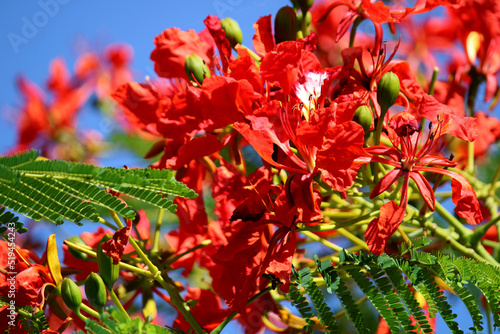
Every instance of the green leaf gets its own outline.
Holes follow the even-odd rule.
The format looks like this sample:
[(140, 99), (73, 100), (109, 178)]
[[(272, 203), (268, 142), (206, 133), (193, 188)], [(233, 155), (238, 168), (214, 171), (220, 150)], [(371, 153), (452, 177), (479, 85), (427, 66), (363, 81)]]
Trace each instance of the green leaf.
[(135, 212), (118, 198), (110, 194), (108, 189), (160, 208), (175, 212), (175, 204), (166, 196), (177, 196), (189, 198), (196, 198), (196, 193), (176, 180), (172, 171), (153, 169), (134, 169), (104, 168), (91, 165), (57, 160), (37, 159), (40, 153), (34, 150), (9, 157), (0, 157), (0, 205), (4, 206), (35, 220), (45, 219), (60, 225), (65, 219), (78, 224), (85, 219), (96, 222), (99, 218), (96, 210), (96, 206), (111, 210), (124, 217), (130, 219), (135, 218)]

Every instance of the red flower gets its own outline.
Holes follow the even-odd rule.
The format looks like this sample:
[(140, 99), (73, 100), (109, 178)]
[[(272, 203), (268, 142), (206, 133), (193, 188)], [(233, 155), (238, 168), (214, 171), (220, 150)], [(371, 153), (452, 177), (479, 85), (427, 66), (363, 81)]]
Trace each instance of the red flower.
[(185, 68), (185, 58), (191, 54), (195, 54), (199, 56), (204, 60), (206, 64), (211, 64), (211, 58), (213, 55), (213, 40), (209, 42), (204, 39), (203, 35), (197, 33), (193, 30), (183, 31), (178, 28), (170, 28), (165, 30), (162, 34), (156, 36), (154, 42), (156, 47), (151, 54), (151, 59), (155, 64), (155, 71), (160, 77), (169, 78), (181, 78), (188, 80)]
[(125, 246), (128, 244), (132, 222), (131, 220), (127, 220), (127, 226), (119, 229), (114, 233), (112, 239), (107, 241), (102, 244), (102, 249), (104, 253), (113, 259), (113, 264), (117, 265), (120, 261), (125, 249)]
[(401, 112), (392, 118), (390, 124), (390, 137), (393, 142), (394, 147), (371, 147), (366, 150), (378, 156), (372, 156), (371, 161), (383, 163), (395, 167), (376, 184), (369, 198), (374, 198), (388, 189), (401, 177), (403, 177), (403, 184), (401, 190), (402, 195), (399, 207), (392, 201), (384, 205), (381, 209), (380, 217), (371, 222), (365, 234), (365, 238), (373, 253), (380, 254), (385, 247), (385, 243), (402, 221), (408, 200), (407, 195), (410, 178), (415, 182), (425, 202), (430, 209), (434, 211), (435, 203), (433, 190), (429, 183), (421, 173), (430, 172), (446, 175), (452, 178), (451, 184), (453, 193), (452, 199), (456, 206), (455, 211), (458, 216), (466, 219), (469, 224), (476, 224), (482, 222), (482, 216), (476, 195), (470, 183), (460, 174), (439, 167), (453, 167), (457, 164), (448, 159), (435, 155), (431, 155), (435, 149), (441, 136), (446, 133), (453, 133), (465, 137), (474, 138), (475, 129), (471, 128), (467, 129), (450, 124), (452, 120), (450, 114), (443, 114), (442, 118), (438, 116), (436, 122), (430, 124), (430, 132), (426, 141), (419, 147), (420, 140), (422, 133), (418, 120), (412, 115), (406, 112)]

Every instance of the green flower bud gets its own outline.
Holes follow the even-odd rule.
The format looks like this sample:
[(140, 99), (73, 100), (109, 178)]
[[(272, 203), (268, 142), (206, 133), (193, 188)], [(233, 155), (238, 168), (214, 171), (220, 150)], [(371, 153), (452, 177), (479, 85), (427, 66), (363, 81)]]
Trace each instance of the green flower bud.
[(81, 293), (79, 288), (71, 279), (66, 278), (62, 281), (61, 288), (61, 296), (66, 305), (75, 313), (79, 313), (82, 302), (82, 298)]
[(314, 2), (314, 0), (295, 0), (296, 3), (303, 13), (305, 13), (309, 11), (309, 10), (312, 6)]
[[(68, 247), (68, 249), (70, 253), (74, 258), (85, 261), (88, 260), (88, 255), (85, 253), (79, 251), (70, 247)], [(84, 240), (80, 237), (75, 235), (75, 236), (70, 237), (68, 240), (69, 241), (76, 244), (83, 245), (85, 246), (86, 244)]]
[(377, 100), (381, 108), (384, 115), (387, 110), (394, 104), (397, 98), (400, 91), (400, 82), (398, 76), (392, 72), (388, 72), (383, 75), (378, 84), (377, 93)]
[(113, 285), (119, 277), (119, 264), (113, 264), (113, 259), (103, 252), (102, 247), (102, 243), (107, 241), (112, 238), (108, 235), (104, 235), (98, 245), (97, 250), (97, 256), (99, 271), (99, 273), (105, 285), (108, 290), (113, 290)]
[(189, 79), (189, 80), (197, 82), (201, 85), (206, 77), (210, 77), (210, 70), (201, 57), (195, 54), (191, 54), (190, 56), (186, 57), (185, 64), (185, 70)]
[(358, 107), (355, 112), (353, 119), (353, 121), (359, 124), (364, 128), (365, 134), (369, 132), (372, 122), (372, 114), (369, 108), (365, 105)]
[(230, 43), (231, 47), (234, 48), (237, 44), (241, 44), (243, 40), (242, 32), (240, 27), (238, 23), (234, 19), (230, 18), (227, 17), (220, 21), (221, 26), (224, 31), (225, 31), (226, 37)]
[[(311, 23), (312, 19), (312, 16), (310, 12), (307, 12), (305, 18), (306, 18), (306, 22), (305, 23), (307, 28)], [(298, 26), (301, 27), (302, 25), (303, 13), (301, 12), (297, 14)]]
[(100, 313), (102, 313), (105, 305), (107, 301), (107, 294), (105, 285), (101, 277), (97, 274), (93, 272), (87, 278), (85, 284), (85, 291), (87, 299), (92, 306)]
[(276, 15), (275, 20), (275, 39), (276, 43), (280, 43), (286, 41), (292, 41), (296, 40), (296, 36), (298, 29), (298, 23), (297, 16), (294, 10), (289, 6), (285, 6), (280, 9)]

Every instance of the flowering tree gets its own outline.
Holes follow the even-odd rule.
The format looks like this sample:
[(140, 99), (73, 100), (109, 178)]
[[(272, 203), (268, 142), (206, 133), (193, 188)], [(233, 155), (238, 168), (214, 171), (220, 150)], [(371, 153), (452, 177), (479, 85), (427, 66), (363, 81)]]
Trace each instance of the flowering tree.
[[(119, 44), (100, 52), (82, 54), (72, 74), (60, 58), (51, 63), (48, 87), (51, 99), (25, 77), (17, 83), (25, 101), (18, 124), (18, 145), (0, 160), (0, 186), (2, 249), (0, 281), (0, 327), (7, 333), (83, 331), (94, 333), (219, 333), (231, 322), (238, 322), (245, 333), (277, 332), (380, 333), (398, 332), (435, 333), (438, 313), (453, 333), (463, 333), (453, 294), (464, 304), (472, 333), (500, 326), (500, 244), (498, 240), (499, 200), (496, 191), (500, 170), (493, 145), (500, 137), (500, 123), (492, 113), (499, 98), (500, 4), (494, 1), (417, 1), (413, 7), (369, 1), (329, 0), (313, 4), (312, 0), (296, 0), (272, 16), (262, 16), (254, 25), (253, 47), (242, 46), (242, 34), (236, 20), (207, 16), (203, 32), (168, 28), (155, 38), (151, 56), (158, 78), (134, 83), (129, 72), (130, 50)], [(144, 158), (153, 159), (149, 169), (94, 167), (104, 139), (78, 127), (75, 118), (91, 97), (103, 116), (115, 120), (121, 129), (121, 143), (146, 148)], [(94, 221), (103, 227), (66, 239), (60, 255), (55, 234), (48, 238), (42, 257), (15, 241), (18, 233), (30, 236), (29, 224), (20, 223), (16, 212), (34, 220), (83, 224)], [(445, 17), (434, 20), (435, 7), (445, 7)], [(375, 34), (362, 31), (367, 22)], [(445, 58), (438, 52), (453, 49)], [(491, 111), (477, 110), (488, 103)]]

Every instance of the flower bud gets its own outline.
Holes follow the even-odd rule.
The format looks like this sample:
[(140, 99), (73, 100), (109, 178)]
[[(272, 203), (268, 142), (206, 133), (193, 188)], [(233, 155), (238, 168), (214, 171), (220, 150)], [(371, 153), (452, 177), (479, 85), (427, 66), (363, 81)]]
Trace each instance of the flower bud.
[(372, 115), (370, 109), (365, 105), (358, 107), (355, 112), (353, 119), (353, 121), (359, 124), (364, 128), (365, 134), (370, 130), (372, 123)]
[(100, 313), (102, 313), (105, 305), (107, 301), (107, 294), (105, 285), (101, 277), (97, 273), (92, 272), (87, 278), (85, 284), (85, 291), (87, 299), (92, 306)]
[[(312, 20), (312, 16), (310, 12), (307, 12), (305, 16), (305, 23), (306, 27), (310, 27), (308, 26), (310, 25)], [(301, 27), (302, 25), (302, 21), (304, 16), (302, 12), (301, 12), (297, 14), (298, 26)]]
[[(85, 253), (79, 251), (70, 247), (68, 247), (69, 253), (76, 259), (82, 260), (84, 261), (88, 260), (88, 255)], [(83, 245), (85, 246), (86, 244), (84, 240), (80, 237), (75, 235), (75, 236), (70, 237), (68, 240), (69, 241), (76, 244)]]
[(192, 54), (186, 57), (185, 64), (185, 70), (189, 79), (189, 80), (197, 82), (201, 85), (206, 77), (210, 77), (210, 71), (208, 67), (203, 60), (197, 54)]
[(305, 13), (309, 11), (309, 10), (312, 6), (314, 2), (314, 0), (295, 0), (296, 3), (299, 8), (301, 9), (302, 13)]
[(66, 305), (75, 313), (79, 313), (82, 301), (81, 292), (79, 288), (72, 280), (66, 278), (62, 281), (61, 288), (61, 296)]
[(388, 72), (383, 75), (378, 84), (377, 91), (377, 100), (384, 114), (395, 102), (397, 98), (400, 91), (400, 82), (398, 76), (392, 72)]
[(280, 43), (286, 41), (292, 41), (296, 40), (296, 36), (298, 29), (298, 23), (297, 16), (295, 12), (291, 6), (285, 6), (280, 9), (276, 15), (275, 20), (275, 39), (276, 43)]
[(108, 290), (113, 290), (113, 285), (119, 277), (119, 264), (113, 264), (113, 259), (102, 251), (102, 243), (107, 241), (112, 238), (108, 235), (104, 235), (98, 245), (97, 250), (97, 256), (99, 271), (99, 273), (105, 285)]
[(225, 31), (226, 37), (230, 43), (231, 47), (234, 48), (237, 44), (241, 44), (243, 40), (242, 32), (240, 27), (238, 23), (233, 19), (228, 17), (223, 19), (220, 22), (222, 29)]

